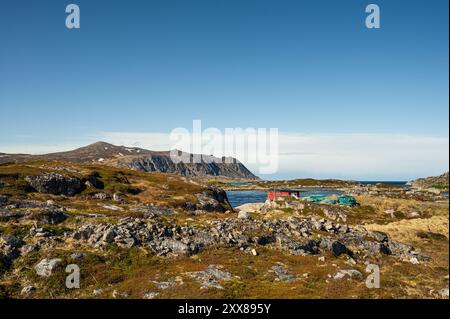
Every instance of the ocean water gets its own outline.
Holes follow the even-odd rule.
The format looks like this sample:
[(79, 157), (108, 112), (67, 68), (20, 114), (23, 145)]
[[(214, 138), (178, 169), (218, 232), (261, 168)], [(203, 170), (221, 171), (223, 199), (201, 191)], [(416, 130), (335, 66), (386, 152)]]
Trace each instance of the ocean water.
[[(226, 191), (231, 205), (235, 207), (248, 203), (260, 203), (264, 202), (267, 198), (267, 191), (240, 190), (233, 191)], [(317, 188), (312, 187), (310, 188), (301, 188), (301, 197), (304, 197), (312, 195), (318, 195), (327, 196), (338, 195), (338, 196), (343, 194), (343, 192), (337, 190)], [(372, 185), (380, 183), (384, 184), (393, 185), (397, 185), (401, 186), (406, 187), (406, 181), (360, 181), (361, 184), (366, 185)], [(245, 182), (237, 182), (232, 186), (242, 186), (246, 184)]]
[(230, 203), (233, 208), (247, 203), (256, 203), (265, 202), (265, 201), (267, 197), (267, 192), (263, 191), (243, 190), (241, 191), (228, 191), (226, 192)]

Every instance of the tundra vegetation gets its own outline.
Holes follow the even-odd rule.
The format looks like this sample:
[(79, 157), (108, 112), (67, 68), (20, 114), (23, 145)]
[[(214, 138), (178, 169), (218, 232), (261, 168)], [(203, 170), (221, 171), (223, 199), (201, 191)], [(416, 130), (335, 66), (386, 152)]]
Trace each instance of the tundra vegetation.
[[(434, 192), (405, 190), (382, 186), (361, 186), (354, 182), (301, 180), (283, 182), (276, 185), (257, 180), (249, 182), (250, 187), (292, 186), (296, 185), (336, 187), (356, 196), (358, 205), (351, 207), (306, 202), (292, 197), (280, 198), (276, 201), (231, 208), (222, 187), (229, 183), (218, 179), (189, 177), (157, 172), (145, 172), (100, 164), (39, 160), (23, 163), (5, 163), (0, 165), (0, 298), (318, 298), (448, 298), (449, 249), (448, 230), (448, 199)], [(365, 284), (367, 264), (379, 265), (380, 271), (380, 289), (370, 289)], [(66, 267), (74, 263), (80, 268), (80, 289), (66, 287)]]

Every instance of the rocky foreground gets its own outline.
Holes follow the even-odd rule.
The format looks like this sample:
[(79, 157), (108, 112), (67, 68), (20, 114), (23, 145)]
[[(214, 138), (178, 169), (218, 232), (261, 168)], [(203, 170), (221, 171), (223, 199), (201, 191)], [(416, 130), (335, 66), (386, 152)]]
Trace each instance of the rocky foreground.
[[(429, 202), (409, 202), (402, 199), (381, 199), (377, 196), (359, 197), (360, 205), (352, 208), (304, 202), (292, 199), (240, 207), (235, 211), (229, 206), (225, 193), (219, 189), (180, 177), (82, 165), (37, 162), (28, 164), (11, 164), (0, 167), (0, 296), (8, 298), (249, 298), (325, 298), (329, 297), (360, 298), (448, 298), (448, 223), (441, 228), (436, 224), (448, 218), (448, 204)], [(369, 289), (365, 284), (369, 265), (377, 265), (381, 272), (381, 288)], [(65, 285), (68, 265), (76, 265), (80, 270), (80, 287), (71, 289)], [(398, 232), (390, 230), (395, 225)], [(406, 230), (407, 236), (399, 236)]]

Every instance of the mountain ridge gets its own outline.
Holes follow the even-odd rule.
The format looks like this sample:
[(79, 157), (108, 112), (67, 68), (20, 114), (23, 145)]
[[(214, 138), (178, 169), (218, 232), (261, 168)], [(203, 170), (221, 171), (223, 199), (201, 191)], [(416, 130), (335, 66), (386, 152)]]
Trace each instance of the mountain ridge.
[[(221, 159), (210, 155), (197, 154), (202, 156), (200, 163), (177, 163), (173, 162), (170, 156), (170, 151), (153, 151), (137, 147), (117, 146), (103, 141), (99, 141), (73, 150), (39, 155), (23, 154), (12, 154), (0, 153), (0, 164), (4, 163), (13, 162), (19, 163), (40, 160), (63, 161), (78, 163), (86, 163), (101, 164), (147, 172), (155, 172), (172, 173), (190, 177), (222, 177), (238, 179), (256, 180), (260, 178), (255, 175), (236, 159), (228, 157), (226, 162), (225, 157)], [(180, 154), (187, 155), (191, 160), (195, 154), (180, 152)]]

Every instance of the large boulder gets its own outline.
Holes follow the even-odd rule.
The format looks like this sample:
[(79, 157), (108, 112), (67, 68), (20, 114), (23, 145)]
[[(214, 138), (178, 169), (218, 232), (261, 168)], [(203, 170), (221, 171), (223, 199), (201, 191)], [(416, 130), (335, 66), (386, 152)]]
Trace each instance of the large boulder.
[(24, 179), (30, 184), (30, 186), (40, 193), (44, 193), (56, 195), (65, 195), (72, 196), (82, 191), (85, 187), (82, 181), (78, 178), (71, 176), (53, 173), (41, 175), (35, 176), (28, 176)]
[(60, 264), (62, 263), (62, 260), (58, 258), (50, 259), (46, 259), (41, 260), (35, 267), (35, 270), (38, 276), (44, 277), (48, 277), (52, 275), (53, 270)]
[(265, 204), (263, 203), (246, 203), (235, 208), (235, 210), (239, 211), (240, 212), (252, 213), (253, 212), (259, 212)]
[(207, 190), (201, 193), (196, 194), (197, 199), (199, 203), (196, 205), (196, 209), (211, 212), (225, 212), (231, 208), (226, 192), (222, 189), (214, 187), (212, 187)]
[(33, 212), (29, 217), (30, 219), (39, 221), (44, 223), (51, 224), (58, 224), (64, 222), (68, 217), (68, 216), (62, 209), (54, 208), (56, 209), (51, 208), (46, 210), (37, 212)]

